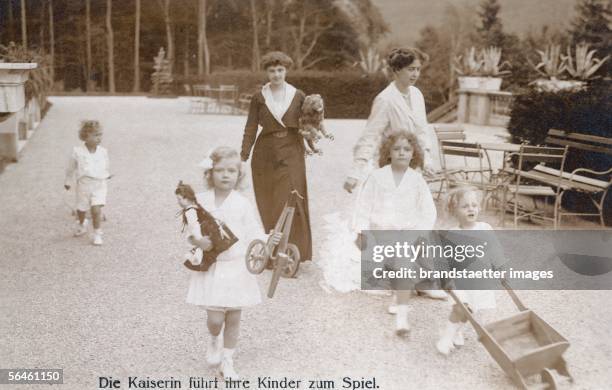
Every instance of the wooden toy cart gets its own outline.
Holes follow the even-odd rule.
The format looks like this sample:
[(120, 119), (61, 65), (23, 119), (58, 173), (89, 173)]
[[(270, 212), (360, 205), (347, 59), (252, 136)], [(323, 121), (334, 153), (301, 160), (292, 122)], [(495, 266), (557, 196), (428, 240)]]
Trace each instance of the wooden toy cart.
[[(558, 384), (553, 370), (573, 381), (562, 355), (571, 344), (546, 322), (530, 309), (526, 308), (506, 281), (501, 282), (520, 312), (504, 319), (485, 325), (480, 324), (452, 290), (447, 290), (459, 306), (478, 334), (479, 340), (493, 358), (521, 389), (557, 389)], [(529, 387), (525, 379), (535, 374), (540, 374), (541, 384)]]
[(270, 236), (275, 233), (282, 232), (282, 238), (278, 245), (272, 244), (268, 238), (267, 242), (257, 239), (252, 241), (248, 247), (245, 260), (247, 268), (252, 274), (260, 274), (270, 263), (273, 269), (272, 276), (267, 296), (272, 299), (281, 275), (288, 278), (294, 277), (299, 268), (300, 256), (299, 248), (294, 244), (288, 242), (296, 206), (304, 216), (302, 202), (304, 198), (295, 190), (293, 190)]

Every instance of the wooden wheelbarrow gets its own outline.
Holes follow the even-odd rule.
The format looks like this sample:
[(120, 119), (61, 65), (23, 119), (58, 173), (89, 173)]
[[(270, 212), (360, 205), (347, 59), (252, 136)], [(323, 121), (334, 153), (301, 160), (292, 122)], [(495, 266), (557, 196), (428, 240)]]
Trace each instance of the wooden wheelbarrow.
[(303, 213), (303, 209), (302, 202), (304, 198), (295, 190), (293, 190), (270, 236), (278, 232), (282, 232), (282, 238), (278, 245), (274, 245), (269, 239), (265, 242), (259, 239), (253, 240), (248, 246), (245, 259), (247, 268), (252, 274), (261, 274), (268, 264), (272, 265), (273, 271), (267, 296), (271, 298), (273, 297), (281, 275), (287, 278), (291, 278), (295, 276), (298, 270), (300, 261), (300, 255), (299, 248), (294, 244), (288, 242), (296, 206)]
[[(482, 325), (452, 290), (447, 290), (475, 329), (480, 341), (492, 357), (520, 389), (557, 389), (557, 382), (554, 371), (573, 382), (565, 361), (562, 356), (565, 351), (570, 345), (568, 341), (533, 311), (525, 307), (505, 279), (502, 284), (519, 310), (519, 313), (495, 322), (486, 325)], [(535, 374), (539, 374), (541, 383), (535, 386), (528, 386), (526, 379)]]

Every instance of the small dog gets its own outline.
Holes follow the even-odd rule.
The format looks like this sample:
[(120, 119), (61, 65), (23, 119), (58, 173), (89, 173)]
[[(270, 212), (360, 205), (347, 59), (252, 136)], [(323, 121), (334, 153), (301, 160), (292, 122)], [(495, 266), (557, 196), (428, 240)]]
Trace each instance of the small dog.
[(322, 97), (318, 94), (314, 94), (306, 96), (306, 97), (301, 109), (301, 116), (299, 120), (299, 131), (306, 141), (308, 148), (306, 148), (306, 155), (312, 155), (313, 153), (322, 154), (322, 151), (314, 146), (323, 136), (333, 141), (334, 137), (326, 131), (323, 123), (324, 115), (324, 103)]

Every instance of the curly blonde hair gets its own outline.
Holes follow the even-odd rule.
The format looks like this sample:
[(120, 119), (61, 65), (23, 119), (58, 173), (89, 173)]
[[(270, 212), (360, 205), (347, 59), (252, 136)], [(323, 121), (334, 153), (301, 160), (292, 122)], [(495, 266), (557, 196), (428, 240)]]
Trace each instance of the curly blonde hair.
[(85, 141), (89, 134), (92, 133), (96, 132), (101, 130), (102, 128), (100, 124), (97, 120), (82, 120), (80, 125), (79, 132), (79, 139), (83, 141)]
[(204, 170), (204, 182), (206, 189), (214, 189), (213, 177), (212, 176), (212, 171), (217, 163), (223, 159), (234, 158), (238, 160), (237, 166), (239, 171), (238, 178), (234, 189), (241, 190), (245, 189), (247, 184), (245, 179), (246, 177), (246, 171), (244, 167), (244, 163), (240, 160), (240, 154), (234, 149), (227, 146), (220, 146), (215, 148), (209, 156), (213, 163), (213, 167), (208, 169)]
[(473, 186), (464, 185), (455, 188), (449, 191), (445, 198), (444, 209), (450, 216), (454, 216), (459, 204), (464, 197), (469, 193), (474, 192), (480, 200), (482, 198), (482, 194), (480, 190)]
[(402, 130), (398, 131), (393, 131), (382, 140), (379, 151), (379, 167), (382, 167), (391, 163), (390, 153), (393, 146), (398, 140), (403, 139), (407, 140), (412, 147), (413, 151), (413, 155), (410, 164), (410, 168), (423, 168), (424, 158), (424, 152), (417, 139), (412, 133)]

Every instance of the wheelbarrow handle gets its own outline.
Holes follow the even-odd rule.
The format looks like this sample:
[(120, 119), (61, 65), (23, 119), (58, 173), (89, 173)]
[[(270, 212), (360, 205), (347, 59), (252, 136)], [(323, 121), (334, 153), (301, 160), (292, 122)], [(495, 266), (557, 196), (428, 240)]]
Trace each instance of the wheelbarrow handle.
[(501, 282), (502, 285), (506, 290), (514, 303), (519, 310), (520, 311), (525, 311), (529, 309), (524, 305), (510, 285), (507, 279), (502, 279)]

